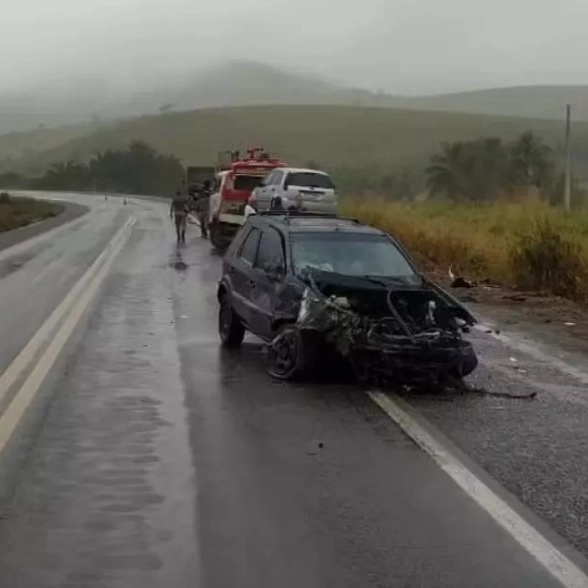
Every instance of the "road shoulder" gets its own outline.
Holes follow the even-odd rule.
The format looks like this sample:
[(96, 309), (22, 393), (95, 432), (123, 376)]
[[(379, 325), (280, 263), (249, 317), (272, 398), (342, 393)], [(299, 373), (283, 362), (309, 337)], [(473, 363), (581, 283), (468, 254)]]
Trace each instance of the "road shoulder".
[(59, 202), (63, 207), (63, 211), (56, 216), (16, 229), (0, 233), (0, 250), (6, 249), (53, 229), (59, 227), (80, 217), (89, 211), (88, 207), (78, 204), (67, 202)]

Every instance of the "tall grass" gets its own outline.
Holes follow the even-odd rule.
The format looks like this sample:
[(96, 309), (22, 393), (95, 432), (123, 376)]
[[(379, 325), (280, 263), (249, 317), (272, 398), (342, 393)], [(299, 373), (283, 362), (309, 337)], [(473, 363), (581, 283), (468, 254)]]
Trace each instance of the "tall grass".
[(496, 202), (486, 205), (458, 205), (446, 202), (407, 204), (371, 199), (362, 201), (346, 200), (343, 204), (344, 212), (395, 235), (402, 241), (422, 264), (429, 267), (454, 268), (454, 272), (477, 278), (490, 278), (521, 289), (541, 290), (579, 302), (588, 303), (588, 211), (579, 211), (570, 216), (538, 200), (532, 199), (516, 202)]

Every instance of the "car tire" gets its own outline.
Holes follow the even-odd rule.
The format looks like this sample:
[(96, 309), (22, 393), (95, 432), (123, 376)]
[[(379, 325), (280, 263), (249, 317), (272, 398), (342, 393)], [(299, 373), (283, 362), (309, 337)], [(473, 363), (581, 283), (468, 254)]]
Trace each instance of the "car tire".
[(268, 371), (271, 377), (281, 380), (288, 381), (298, 380), (310, 374), (315, 363), (316, 354), (312, 351), (316, 349), (312, 336), (307, 336), (294, 325), (284, 325), (268, 347), (267, 359), (268, 363)]
[(218, 328), (221, 342), (224, 347), (236, 348), (242, 344), (245, 333), (245, 328), (233, 309), (231, 304), (229, 295), (225, 294), (220, 301), (218, 320)]
[(467, 341), (463, 341), (461, 345), (460, 359), (459, 364), (455, 367), (453, 375), (458, 378), (461, 379), (471, 374), (477, 368), (479, 361), (471, 343)]

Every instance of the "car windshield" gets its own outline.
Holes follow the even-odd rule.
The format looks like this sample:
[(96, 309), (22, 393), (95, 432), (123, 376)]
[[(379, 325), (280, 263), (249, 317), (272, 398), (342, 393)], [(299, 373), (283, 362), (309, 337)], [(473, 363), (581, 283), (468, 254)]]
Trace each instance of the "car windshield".
[(366, 276), (386, 278), (408, 278), (417, 276), (410, 264), (398, 248), (387, 236), (378, 234), (365, 234), (338, 232), (324, 233), (309, 233), (293, 234), (291, 240), (291, 253), (294, 272), (299, 273), (306, 268), (312, 268), (350, 276)]
[(286, 185), (290, 186), (301, 187), (329, 189), (333, 189), (334, 186), (329, 176), (324, 174), (308, 172), (296, 172), (288, 174), (286, 181)]

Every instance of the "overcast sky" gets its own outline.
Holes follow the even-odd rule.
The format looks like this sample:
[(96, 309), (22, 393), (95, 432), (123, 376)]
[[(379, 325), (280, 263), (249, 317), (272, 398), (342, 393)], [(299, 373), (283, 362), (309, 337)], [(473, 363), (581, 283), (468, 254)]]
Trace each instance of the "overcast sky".
[(588, 83), (588, 0), (381, 0), (212, 0), (205, 2), (201, 0), (0, 0), (0, 91), (15, 90), (46, 80), (99, 79), (107, 76), (116, 81), (137, 84), (150, 83), (176, 71), (195, 70), (226, 59), (250, 59), (288, 66), (324, 75), (349, 84), (407, 94), (440, 92), (498, 85)]

